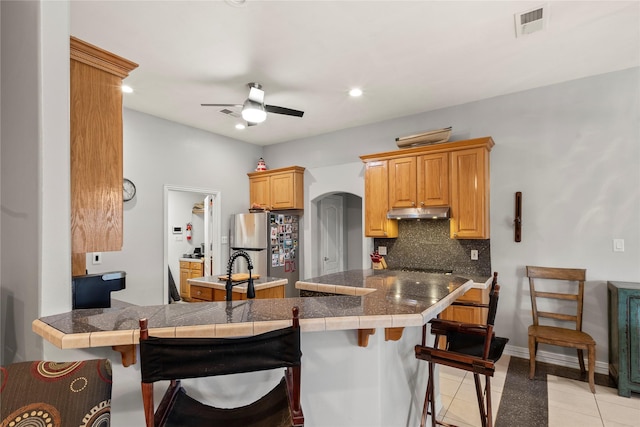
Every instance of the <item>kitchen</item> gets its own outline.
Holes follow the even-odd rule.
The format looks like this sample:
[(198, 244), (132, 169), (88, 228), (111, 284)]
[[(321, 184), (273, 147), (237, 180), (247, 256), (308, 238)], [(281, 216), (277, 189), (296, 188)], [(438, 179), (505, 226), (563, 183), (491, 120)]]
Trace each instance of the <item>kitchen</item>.
[[(585, 326), (599, 343), (607, 342), (606, 308), (603, 301), (607, 279), (633, 280), (638, 278), (638, 146), (638, 103), (628, 96), (639, 86), (637, 69), (628, 69), (557, 84), (337, 132), (327, 135), (264, 147), (245, 143), (125, 108), (124, 113), (124, 174), (136, 183), (138, 195), (124, 207), (124, 243), (122, 252), (104, 253), (103, 270), (127, 270), (127, 287), (120, 295), (134, 303), (161, 303), (164, 294), (157, 284), (162, 283), (165, 273), (163, 265), (162, 217), (153, 213), (162, 212), (163, 184), (199, 186), (203, 183), (222, 192), (222, 218), (247, 209), (248, 184), (246, 173), (255, 169), (257, 159), (264, 157), (271, 169), (299, 163), (306, 168), (305, 216), (314, 211), (318, 198), (337, 191), (364, 198), (363, 166), (358, 156), (394, 149), (395, 137), (450, 125), (454, 128), (453, 140), (491, 135), (497, 144), (491, 152), (491, 268), (499, 272), (504, 283), (497, 328), (512, 339), (514, 353), (526, 347), (526, 327), (530, 319), (523, 265), (532, 263), (588, 267), (588, 279), (595, 283), (587, 297), (586, 310), (591, 314)], [(53, 222), (55, 217), (68, 217), (64, 193), (53, 191), (58, 196), (44, 207), (53, 214), (44, 222), (44, 246), (40, 251), (49, 255), (40, 277), (28, 277), (34, 283), (47, 283), (46, 277), (60, 277), (59, 265), (67, 265), (65, 253), (66, 232)], [(26, 306), (30, 319), (67, 310), (70, 291), (60, 286), (45, 287), (19, 300), (48, 300), (40, 313), (39, 308)], [(15, 337), (26, 358), (38, 357), (43, 352), (47, 357), (70, 358), (74, 353), (62, 352), (30, 336)], [(523, 191), (523, 242), (513, 242), (513, 193)], [(303, 228), (303, 269), (314, 268), (312, 218)], [(30, 255), (37, 245), (31, 227), (22, 227), (25, 235), (15, 238), (17, 254)], [(66, 61), (53, 61), (45, 78), (54, 88), (63, 78)], [(612, 237), (626, 237), (626, 252), (616, 254), (609, 249)], [(48, 123), (46, 137), (65, 141), (65, 131)], [(372, 240), (362, 240), (362, 266), (374, 248)], [(602, 370), (607, 359), (606, 343), (598, 346), (598, 368)], [(65, 177), (46, 176), (47, 185), (65, 187)], [(47, 29), (54, 38), (67, 39), (63, 26)], [(69, 19), (54, 13), (46, 18), (65, 23)], [(32, 269), (16, 260), (21, 273)], [(37, 175), (37, 165), (23, 166)], [(2, 99), (18, 101), (23, 95), (10, 96)], [(3, 250), (3, 258), (9, 263), (11, 254)], [(3, 183), (10, 172), (3, 167)], [(128, 406), (116, 395), (118, 405)], [(3, 276), (12, 272), (4, 265)], [(3, 240), (8, 237), (3, 226)], [(63, 42), (56, 48), (64, 51)]]

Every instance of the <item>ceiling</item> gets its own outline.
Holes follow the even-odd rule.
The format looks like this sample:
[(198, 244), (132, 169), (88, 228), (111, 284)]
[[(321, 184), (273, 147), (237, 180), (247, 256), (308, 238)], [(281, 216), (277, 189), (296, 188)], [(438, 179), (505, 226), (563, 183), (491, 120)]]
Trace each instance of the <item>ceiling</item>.
[[(135, 89), (124, 97), (125, 107), (257, 145), (275, 144), (390, 119), (640, 65), (640, 2), (636, 1), (549, 1), (263, 1), (253, 0), (194, 1), (71, 1), (71, 34), (140, 64), (124, 82)], [(265, 103), (306, 111), (302, 118), (269, 113), (265, 123), (238, 131), (234, 126), (243, 120), (219, 112), (220, 108), (199, 106), (203, 103), (242, 103), (248, 97), (247, 82), (260, 82), (265, 90)], [(545, 30), (516, 38), (514, 15), (546, 4)], [(358, 86), (365, 92), (361, 98), (349, 98), (348, 89)]]

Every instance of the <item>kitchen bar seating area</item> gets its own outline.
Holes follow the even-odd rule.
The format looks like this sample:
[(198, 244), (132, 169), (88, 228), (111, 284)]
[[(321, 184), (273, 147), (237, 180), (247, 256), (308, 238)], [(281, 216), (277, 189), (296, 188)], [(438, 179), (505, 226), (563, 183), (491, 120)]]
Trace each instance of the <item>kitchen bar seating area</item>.
[[(264, 398), (288, 424), (303, 424), (315, 427), (414, 427), (435, 422), (463, 427), (563, 426), (634, 427), (640, 416), (640, 220), (640, 133), (640, 1), (470, 2), (269, 2), (234, 0), (202, 2), (0, 1), (2, 46), (0, 296), (0, 423), (30, 423), (32, 402), (5, 404), (13, 396), (11, 366), (20, 365), (30, 384), (65, 385), (73, 397), (83, 397), (97, 380), (107, 385), (81, 418), (115, 426), (143, 426), (168, 401), (180, 408), (190, 398), (217, 409), (243, 408)], [(204, 377), (162, 379), (154, 383), (155, 402), (141, 393), (145, 328), (152, 342), (246, 343), (292, 328), (294, 307), (298, 308), (299, 404), (286, 386), (296, 366)], [(578, 293), (557, 299), (563, 284), (554, 278), (547, 291), (539, 274), (542, 269), (569, 269)], [(492, 351), (471, 352), (449, 328), (477, 332)], [(185, 356), (163, 365), (161, 372), (198, 367)], [(500, 272), (499, 309), (490, 317), (494, 271)], [(67, 366), (105, 360), (91, 376)], [(559, 331), (560, 322), (575, 316), (580, 326)], [(58, 418), (53, 411), (33, 410), (47, 422)], [(220, 368), (231, 368), (233, 357), (225, 356)], [(214, 412), (200, 406), (186, 415)], [(249, 360), (267, 353), (252, 350)], [(170, 421), (182, 425), (183, 414)]]

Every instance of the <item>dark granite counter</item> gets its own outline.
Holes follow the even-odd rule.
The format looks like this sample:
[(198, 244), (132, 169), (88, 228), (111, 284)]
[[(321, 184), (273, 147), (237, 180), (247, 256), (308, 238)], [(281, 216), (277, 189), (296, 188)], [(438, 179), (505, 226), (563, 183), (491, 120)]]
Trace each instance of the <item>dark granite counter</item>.
[[(151, 335), (173, 337), (223, 337), (252, 335), (284, 327), (290, 324), (292, 306), (300, 307), (300, 323), (302, 332), (375, 328), (400, 328), (408, 326), (421, 326), (442, 311), (452, 302), (473, 286), (473, 281), (461, 277), (419, 273), (405, 273), (380, 270), (355, 270), (303, 281), (319, 288), (326, 286), (335, 290), (337, 286), (352, 289), (354, 294), (312, 298), (257, 299), (227, 302), (210, 302), (148, 306), (115, 306), (111, 308), (76, 310), (34, 320), (32, 330), (59, 348), (83, 348), (137, 344), (139, 337), (138, 322), (139, 318), (147, 318)], [(367, 293), (357, 297), (356, 292)]]

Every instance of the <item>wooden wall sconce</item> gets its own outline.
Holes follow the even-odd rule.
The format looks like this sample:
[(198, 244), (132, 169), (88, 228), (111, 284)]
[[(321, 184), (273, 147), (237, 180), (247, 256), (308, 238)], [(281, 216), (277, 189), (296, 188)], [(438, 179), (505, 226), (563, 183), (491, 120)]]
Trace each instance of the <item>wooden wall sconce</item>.
[(515, 217), (514, 221), (515, 229), (515, 242), (521, 242), (521, 235), (522, 213), (522, 192), (515, 192)]

